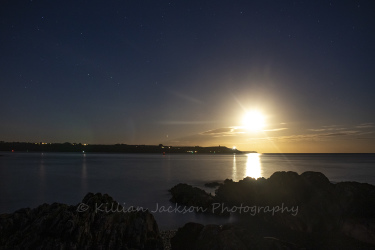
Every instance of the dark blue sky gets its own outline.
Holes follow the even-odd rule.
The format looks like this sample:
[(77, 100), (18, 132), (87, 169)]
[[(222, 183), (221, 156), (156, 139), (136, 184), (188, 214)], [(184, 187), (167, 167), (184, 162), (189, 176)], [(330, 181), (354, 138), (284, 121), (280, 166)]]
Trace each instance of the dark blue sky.
[[(375, 17), (375, 1), (367, 1), (42, 1), (2, 1), (0, 11), (0, 88), (0, 140), (10, 141), (149, 144), (188, 145), (224, 145), (245, 150), (257, 150), (261, 152), (375, 152)], [(264, 131), (250, 132), (240, 126), (244, 113), (254, 109), (260, 110), (266, 118)]]

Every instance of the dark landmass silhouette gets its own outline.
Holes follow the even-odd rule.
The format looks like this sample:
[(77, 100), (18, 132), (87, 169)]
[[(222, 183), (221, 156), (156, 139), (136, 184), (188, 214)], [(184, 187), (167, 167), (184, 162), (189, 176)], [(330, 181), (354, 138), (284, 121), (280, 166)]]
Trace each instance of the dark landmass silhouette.
[(204, 147), (198, 146), (165, 146), (161, 144), (157, 145), (139, 145), (117, 144), (112, 145), (94, 144), (70, 143), (69, 142), (63, 143), (50, 143), (12, 142), (6, 142), (0, 141), (0, 151), (25, 152), (68, 152), (101, 153), (148, 153), (171, 154), (175, 153), (182, 154), (241, 154), (242, 152), (236, 149), (230, 148), (223, 146)]

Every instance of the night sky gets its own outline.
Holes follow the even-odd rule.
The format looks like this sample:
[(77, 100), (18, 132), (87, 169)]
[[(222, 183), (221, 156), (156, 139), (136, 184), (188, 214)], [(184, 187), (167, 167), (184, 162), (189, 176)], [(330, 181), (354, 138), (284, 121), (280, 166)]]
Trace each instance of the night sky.
[[(4, 0), (0, 5), (0, 141), (95, 143), (96, 144), (125, 144), (225, 146), (262, 152), (375, 152), (375, 1), (217, 1), (104, 1), (34, 0), (30, 1)], [(265, 116), (265, 126), (260, 131), (250, 131), (242, 126), (244, 113), (255, 109)]]

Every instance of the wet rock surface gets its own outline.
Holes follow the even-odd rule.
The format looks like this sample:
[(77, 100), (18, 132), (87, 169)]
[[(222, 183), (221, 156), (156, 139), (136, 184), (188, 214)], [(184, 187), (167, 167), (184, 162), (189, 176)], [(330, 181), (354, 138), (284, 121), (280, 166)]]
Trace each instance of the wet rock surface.
[(137, 212), (123, 212), (117, 202), (107, 195), (88, 193), (79, 205), (73, 206), (58, 203), (48, 204), (44, 204), (34, 209), (21, 209), (11, 214), (4, 214), (0, 215), (0, 249), (163, 249), (163, 243), (159, 233), (158, 226), (152, 215), (148, 212), (139, 211)]

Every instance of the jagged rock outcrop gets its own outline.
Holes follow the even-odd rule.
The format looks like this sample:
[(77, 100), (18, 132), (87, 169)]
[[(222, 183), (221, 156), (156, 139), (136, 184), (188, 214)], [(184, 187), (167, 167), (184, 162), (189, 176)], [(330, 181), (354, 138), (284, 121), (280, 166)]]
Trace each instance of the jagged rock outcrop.
[(163, 249), (163, 244), (159, 232), (157, 224), (152, 215), (147, 211), (137, 211), (131, 212), (124, 209), (108, 195), (88, 193), (83, 199), (81, 204), (74, 206), (56, 203), (50, 204), (44, 204), (34, 209), (27, 208), (19, 210), (11, 214), (4, 214), (0, 215), (0, 249)]
[(214, 197), (210, 194), (206, 193), (205, 191), (187, 184), (181, 183), (175, 186), (168, 191), (172, 194), (171, 202), (182, 204), (189, 207), (196, 207), (203, 208), (199, 211), (204, 211), (209, 213), (213, 210), (211, 208), (213, 201), (214, 203)]
[(339, 232), (363, 242), (375, 244), (375, 186), (367, 184), (354, 182), (343, 182), (334, 184), (322, 173), (309, 171), (300, 175), (294, 172), (276, 172), (267, 179), (263, 178), (255, 179), (248, 177), (238, 182), (230, 180), (225, 180), (223, 185), (220, 185), (216, 191), (216, 196), (210, 196), (206, 203), (202, 201), (208, 194), (205, 195), (203, 190), (198, 191), (194, 187), (194, 192), (198, 194), (195, 198), (191, 193), (185, 195), (187, 188), (172, 192), (172, 198), (182, 204), (192, 204), (190, 199), (196, 200), (199, 196), (199, 202), (192, 202), (196, 205), (201, 204), (209, 208), (210, 206), (207, 202), (211, 202), (211, 210), (216, 213), (229, 212), (244, 217), (260, 217), (263, 221), (279, 225), (285, 228), (306, 233)]

